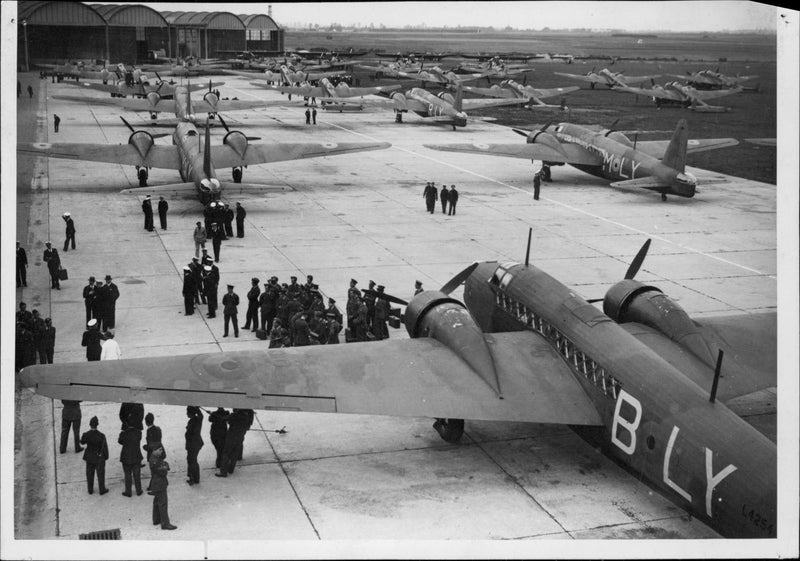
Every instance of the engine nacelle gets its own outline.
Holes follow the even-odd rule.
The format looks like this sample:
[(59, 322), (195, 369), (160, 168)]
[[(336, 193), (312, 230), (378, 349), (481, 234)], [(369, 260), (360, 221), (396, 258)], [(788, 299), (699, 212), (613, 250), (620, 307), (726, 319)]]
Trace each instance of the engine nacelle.
[(450, 94), (446, 92), (442, 92), (438, 94), (439, 98), (448, 102), (449, 103), (453, 104), (455, 101), (454, 97)]
[(152, 91), (148, 93), (146, 97), (149, 103), (154, 107), (162, 100), (161, 95), (154, 91)]
[(248, 143), (247, 137), (240, 131), (233, 130), (227, 133), (223, 140), (223, 144), (230, 146), (236, 153), (239, 157), (244, 158), (244, 155), (247, 149)]
[(603, 135), (606, 137), (622, 144), (626, 146), (633, 147), (632, 142), (628, 139), (626, 135), (618, 131), (609, 130)]
[(542, 144), (554, 150), (558, 153), (563, 155), (566, 159), (567, 156), (562, 147), (560, 142), (550, 133), (538, 130), (536, 131), (531, 131), (527, 137), (527, 143), (535, 143)]
[(405, 95), (399, 92), (395, 92), (391, 94), (391, 98), (394, 102), (394, 106), (395, 110), (400, 111), (408, 111), (407, 103), (407, 99)]
[(147, 155), (154, 144), (154, 138), (148, 131), (134, 131), (129, 137), (128, 143), (134, 146), (143, 159), (147, 157)]
[(215, 93), (211, 92), (206, 92), (203, 98), (208, 104), (216, 110), (219, 99)]
[(679, 344), (687, 348), (707, 364), (712, 364), (716, 357), (701, 335), (700, 330), (683, 308), (657, 288), (634, 280), (623, 280), (611, 287), (604, 298), (603, 312), (618, 323), (634, 322), (643, 324), (663, 334)]

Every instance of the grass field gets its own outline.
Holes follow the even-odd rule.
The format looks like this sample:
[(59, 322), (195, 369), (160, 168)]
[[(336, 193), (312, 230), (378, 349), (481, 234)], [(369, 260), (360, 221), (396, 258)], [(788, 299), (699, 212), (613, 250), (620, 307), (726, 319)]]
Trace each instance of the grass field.
[[(382, 60), (391, 60), (398, 51), (485, 53), (568, 53), (578, 57), (573, 63), (532, 61), (533, 71), (527, 73), (527, 83), (541, 88), (578, 85), (586, 88), (566, 95), (567, 113), (553, 109), (529, 111), (519, 108), (496, 108), (473, 113), (497, 119), (498, 124), (529, 128), (549, 122), (569, 122), (599, 125), (624, 130), (673, 131), (679, 119), (686, 118), (692, 138), (731, 137), (740, 141), (738, 146), (690, 156), (689, 165), (768, 183), (776, 183), (776, 149), (744, 142), (745, 138), (775, 138), (777, 126), (776, 40), (774, 35), (698, 34), (659, 34), (655, 37), (617, 36), (606, 33), (503, 33), (391, 31), (329, 33), (308, 31), (286, 31), (286, 49), (327, 49), (337, 51), (371, 49), (383, 52)], [(711, 104), (732, 107), (728, 113), (699, 113), (672, 107), (657, 109), (651, 100), (599, 87), (590, 91), (588, 84), (558, 76), (554, 72), (581, 74), (606, 67), (630, 75), (662, 74), (655, 82), (661, 84), (692, 71), (711, 69), (730, 75), (758, 75), (759, 92), (738, 94), (715, 100)], [(448, 69), (464, 61), (462, 57), (454, 56), (425, 64)], [(640, 134), (640, 140), (670, 137), (668, 133)], [(366, 72), (355, 71), (363, 86), (373, 82)], [(358, 60), (377, 60), (377, 55), (366, 55)], [(419, 86), (419, 82), (403, 81), (410, 87)], [(486, 87), (485, 78), (472, 84)], [(561, 99), (552, 98), (547, 102), (557, 104)], [(392, 83), (390, 79), (376, 83)], [(619, 58), (611, 65), (613, 56)]]

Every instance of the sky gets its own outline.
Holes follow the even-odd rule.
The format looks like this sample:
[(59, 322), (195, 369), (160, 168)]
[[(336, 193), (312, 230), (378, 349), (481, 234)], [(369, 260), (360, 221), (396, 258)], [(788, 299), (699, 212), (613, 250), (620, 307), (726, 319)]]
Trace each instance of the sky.
[(237, 14), (266, 13), (268, 4), (272, 6), (272, 17), (282, 27), (315, 25), (325, 26), (334, 23), (351, 26), (356, 24), (395, 27), (424, 24), (429, 27), (488, 26), (503, 28), (509, 25), (521, 29), (561, 29), (576, 28), (619, 29), (631, 31), (707, 31), (763, 29), (776, 30), (777, 8), (768, 4), (753, 2), (708, 0), (704, 1), (672, 2), (567, 1), (505, 2), (317, 2), (303, 3), (281, 2), (237, 3), (210, 3), (142, 2), (160, 11), (174, 10), (193, 11), (230, 11)]

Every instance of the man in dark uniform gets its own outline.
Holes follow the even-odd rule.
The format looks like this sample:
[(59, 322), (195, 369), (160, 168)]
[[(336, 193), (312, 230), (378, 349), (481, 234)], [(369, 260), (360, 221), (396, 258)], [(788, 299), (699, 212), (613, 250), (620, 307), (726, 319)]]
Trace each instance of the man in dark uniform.
[(52, 321), (49, 317), (45, 319), (45, 330), (43, 336), (43, 345), (45, 349), (47, 365), (53, 363), (55, 340), (56, 332), (56, 328), (52, 326)]
[(416, 295), (422, 292), (423, 292), (422, 283), (422, 282), (417, 280), (416, 282), (415, 280), (415, 290), (414, 295)]
[(96, 319), (98, 323), (98, 327), (102, 333), (104, 330), (104, 324), (108, 306), (108, 299), (109, 295), (105, 285), (102, 281), (97, 281), (95, 287), (92, 312), (94, 319)]
[(80, 453), (83, 449), (80, 445), (79, 441), (80, 427), (82, 415), (80, 407), (80, 401), (68, 400), (62, 400), (63, 409), (62, 410), (62, 421), (59, 451), (63, 455), (66, 451), (70, 428), (72, 429), (74, 440), (74, 447), (75, 453)]
[(310, 118), (311, 120), (311, 114), (309, 109), (305, 109), (306, 124), (310, 124), (311, 123)]
[(197, 290), (195, 278), (188, 266), (185, 266), (183, 270), (183, 283), (182, 292), (184, 301), (185, 313), (186, 316), (194, 314), (194, 301), (196, 296)]
[(27, 287), (26, 276), (28, 262), (25, 249), (21, 247), (19, 242), (16, 242), (16, 287)]
[(223, 337), (228, 337), (229, 323), (232, 321), (234, 330), (235, 337), (239, 337), (239, 331), (237, 315), (239, 300), (239, 296), (234, 293), (234, 285), (228, 284), (227, 286), (228, 292), (223, 296), (222, 301), (224, 316), (224, 333)]
[(543, 162), (542, 168), (540, 171), (541, 179), (546, 182), (550, 182), (551, 180), (551, 169), (549, 164), (545, 162)]
[(287, 288), (287, 295), (290, 299), (295, 298), (299, 298), (301, 293), (301, 287), (297, 283), (297, 276), (290, 276), (290, 283)]
[(328, 303), (328, 307), (324, 310), (327, 316), (333, 315), (337, 322), (341, 325), (343, 321), (343, 317), (341, 313), (336, 306), (336, 302), (333, 298), (329, 298)]
[(157, 206), (157, 210), (159, 215), (160, 221), (160, 225), (162, 230), (167, 230), (167, 212), (169, 207), (168, 202), (161, 195)]
[(208, 253), (204, 246), (202, 249), (202, 254), (200, 257), (200, 262), (203, 267), (213, 265), (214, 261)]
[(38, 310), (35, 308), (32, 312), (32, 317), (30, 327), (33, 337), (33, 343), (36, 357), (39, 359), (39, 364), (46, 364), (46, 354), (44, 346), (44, 338), (45, 324), (44, 319), (40, 317)]
[(109, 457), (109, 453), (105, 435), (97, 429), (99, 423), (98, 419), (95, 415), (90, 421), (90, 430), (86, 432), (81, 436), (80, 443), (86, 445), (83, 458), (86, 463), (86, 478), (89, 494), (93, 494), (95, 472), (97, 475), (98, 484), (100, 496), (106, 494), (108, 490), (105, 485), (105, 462)]
[(149, 463), (152, 452), (156, 449), (162, 447), (162, 433), (161, 428), (154, 424), (154, 416), (152, 413), (148, 413), (145, 417), (145, 424), (147, 425), (147, 429), (145, 438), (146, 442), (143, 446), (143, 448), (146, 452), (146, 458)]
[(242, 452), (244, 439), (250, 422), (248, 414), (243, 409), (234, 409), (228, 420), (228, 425), (223, 452), (222, 464), (219, 472), (214, 475), (218, 477), (226, 477), (234, 472), (238, 460)]
[(312, 108), (312, 122), (315, 126), (316, 124), (317, 112), (316, 108)]
[(308, 346), (310, 343), (310, 329), (307, 320), (308, 316), (305, 312), (301, 312), (298, 318), (296, 318), (292, 325), (293, 337), (293, 346), (297, 347), (302, 346)]
[(102, 347), (100, 342), (101, 338), (98, 321), (97, 319), (91, 319), (87, 324), (88, 329), (83, 333), (81, 346), (86, 347), (86, 356), (88, 361), (99, 361), (102, 350)]
[(141, 462), (143, 458), (139, 444), (141, 440), (141, 430), (129, 425), (125, 425), (119, 435), (118, 439), (118, 443), (122, 445), (120, 456), (124, 475), (125, 491), (121, 494), (127, 497), (132, 497), (132, 484), (135, 485), (137, 497), (143, 493), (141, 482)]
[(200, 469), (198, 461), (198, 456), (200, 451), (204, 444), (201, 434), (203, 416), (199, 407), (189, 405), (186, 409), (188, 420), (185, 432), (185, 446), (187, 454), (187, 471), (188, 479), (186, 480), (189, 485), (199, 484), (200, 480)]
[(217, 266), (213, 264), (204, 266), (203, 288), (208, 304), (208, 310), (207, 317), (214, 318), (218, 307), (218, 296), (219, 270)]
[(206, 303), (206, 298), (202, 286), (202, 267), (197, 257), (193, 257), (188, 266), (194, 279), (196, 290), (194, 297), (194, 304), (199, 305), (202, 299), (202, 303)]
[(328, 328), (326, 344), (340, 344), (339, 335), (342, 329), (341, 314), (337, 314), (332, 312), (326, 312), (327, 321), (327, 330)]
[(141, 431), (144, 429), (143, 420), (145, 415), (144, 410), (144, 405), (140, 403), (129, 402), (125, 402), (121, 404), (118, 416), (121, 422), (121, 428), (124, 429), (126, 425), (131, 426)]
[(457, 202), (458, 202), (459, 194), (456, 189), (455, 185), (451, 185), (451, 188), (449, 196), (449, 211), (448, 215), (455, 215)]
[(106, 275), (105, 278), (106, 283), (104, 287), (105, 294), (104, 311), (103, 319), (104, 321), (104, 329), (113, 329), (115, 326), (115, 310), (116, 302), (120, 296), (118, 287), (112, 280), (111, 275)]
[(64, 244), (63, 250), (67, 253), (70, 242), (73, 250), (76, 250), (75, 235), (76, 230), (75, 227), (74, 222), (69, 212), (65, 212), (62, 216), (66, 224), (65, 231), (66, 238)]
[(224, 236), (224, 233), (220, 225), (216, 223), (212, 223), (211, 228), (212, 243), (214, 254), (214, 258), (215, 262), (219, 262), (220, 256), (221, 242)]
[(280, 318), (275, 318), (272, 329), (269, 334), (270, 343), (269, 344), (269, 348), (281, 348), (287, 345), (288, 334), (287, 330), (283, 328)]
[(236, 204), (236, 211), (235, 215), (236, 221), (236, 228), (237, 232), (236, 235), (239, 239), (244, 237), (244, 222), (246, 215), (245, 209), (241, 205), (238, 201)]
[(367, 309), (366, 305), (360, 297), (356, 297), (354, 300), (354, 304), (356, 312), (352, 322), (353, 326), (353, 332), (352, 334), (355, 342), (363, 342), (368, 340), (366, 325)]
[(259, 323), (258, 319), (260, 288), (260, 280), (255, 277), (251, 279), (251, 287), (247, 294), (248, 304), (246, 315), (246, 321), (243, 327), (245, 330), (250, 329), (254, 332), (258, 329)]
[(54, 125), (54, 132), (57, 133), (59, 132), (59, 127), (61, 119), (60, 118), (57, 114), (54, 114), (54, 119), (53, 117)]
[(142, 204), (142, 208), (144, 215), (144, 229), (150, 232), (152, 232), (154, 228), (153, 223), (153, 212), (150, 195), (146, 195), (146, 196)]
[(371, 333), (372, 330), (375, 312), (375, 303), (376, 297), (375, 290), (376, 282), (370, 279), (369, 283), (368, 290), (364, 292), (362, 299), (367, 308), (366, 321), (366, 330)]
[(25, 324), (29, 329), (33, 316), (31, 312), (27, 310), (27, 306), (25, 302), (20, 302), (19, 309), (16, 314), (16, 322)]
[(158, 448), (152, 452), (150, 462), (151, 478), (150, 493), (154, 498), (153, 502), (152, 519), (154, 525), (161, 525), (162, 530), (173, 530), (178, 528), (171, 524), (168, 515), (168, 500), (167, 491), (168, 483), (167, 474), (170, 469), (169, 465), (164, 458), (164, 453), (163, 448)]
[(426, 187), (423, 193), (423, 197), (425, 198), (427, 211), (432, 214), (434, 213), (435, 203), (438, 198), (438, 193), (433, 183), (429, 182)]
[(442, 213), (445, 214), (447, 213), (447, 204), (449, 196), (449, 193), (445, 184), (443, 184), (440, 194), (440, 198), (442, 210)]
[(539, 172), (534, 174), (533, 180), (534, 194), (533, 196), (534, 200), (539, 200), (540, 189), (541, 183), (541, 176)]
[(43, 261), (47, 264), (49, 273), (51, 278), (51, 289), (55, 289), (60, 290), (59, 270), (61, 265), (60, 261), (60, 257), (56, 249), (51, 247), (49, 240), (46, 244), (46, 248), (43, 255)]
[(93, 310), (96, 286), (95, 285), (95, 276), (90, 276), (88, 280), (88, 285), (83, 288), (83, 296), (85, 305), (86, 319), (87, 323), (93, 316)]
[(274, 276), (270, 278), (269, 282), (264, 284), (264, 292), (259, 296), (259, 301), (261, 316), (261, 330), (266, 331), (268, 335), (272, 329), (272, 325), (276, 315), (276, 307), (278, 294), (277, 277)]
[(389, 339), (389, 334), (387, 324), (390, 311), (389, 301), (383, 298), (385, 287), (380, 284), (377, 288), (377, 299), (375, 303), (373, 327), (372, 330), (376, 340)]
[(230, 207), (228, 203), (224, 203), (224, 213), (225, 233), (228, 238), (233, 237), (233, 226), (232, 224), (235, 217), (234, 211)]
[(229, 412), (222, 407), (218, 407), (216, 411), (212, 412), (209, 416), (210, 428), (210, 435), (211, 441), (216, 451), (216, 457), (215, 468), (220, 469), (222, 465), (224, 447), (227, 431)]

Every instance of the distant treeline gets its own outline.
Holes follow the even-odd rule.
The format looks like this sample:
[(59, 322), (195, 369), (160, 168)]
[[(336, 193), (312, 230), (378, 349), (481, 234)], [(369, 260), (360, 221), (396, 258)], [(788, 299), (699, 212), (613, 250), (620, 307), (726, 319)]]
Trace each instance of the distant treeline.
[(658, 35), (652, 34), (627, 33), (613, 33), (612, 36), (615, 37), (621, 37), (642, 38), (658, 38)]

